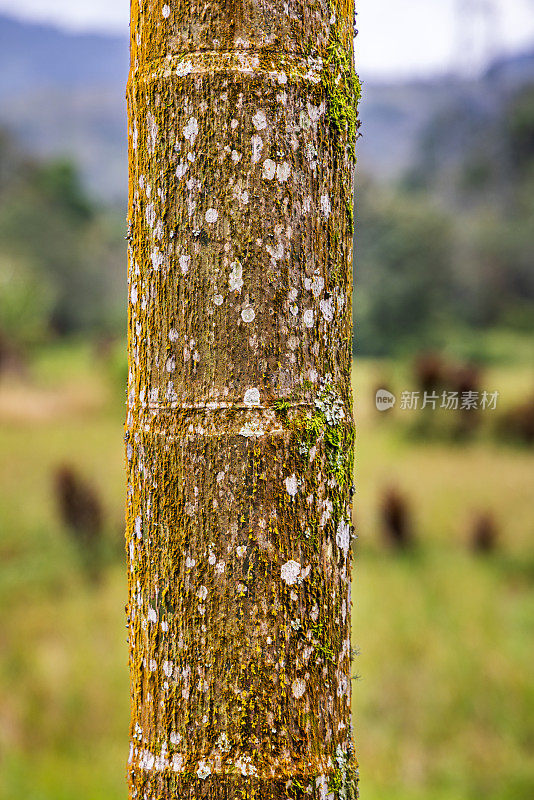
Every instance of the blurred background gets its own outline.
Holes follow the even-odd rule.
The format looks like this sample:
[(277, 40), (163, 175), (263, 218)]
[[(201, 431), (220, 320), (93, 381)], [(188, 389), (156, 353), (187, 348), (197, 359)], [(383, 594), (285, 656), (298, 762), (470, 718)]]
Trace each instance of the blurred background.
[[(527, 0), (359, 0), (357, 66), (363, 81), (362, 124), (356, 185), (354, 386), (358, 442), (356, 471), (353, 642), (360, 654), (353, 664), (354, 717), (364, 800), (530, 800), (534, 795), (534, 681), (532, 672), (534, 605), (534, 2)], [(126, 297), (126, 135), (124, 93), (127, 71), (128, 0), (0, 0), (0, 800), (124, 800), (128, 718), (128, 690), (123, 552), (123, 431), (126, 367), (125, 337)], [(396, 405), (380, 412), (374, 398), (380, 388), (396, 396)], [(458, 408), (442, 408), (444, 394), (460, 397)], [(425, 391), (439, 400), (422, 409)], [(467, 395), (479, 406), (461, 409)]]

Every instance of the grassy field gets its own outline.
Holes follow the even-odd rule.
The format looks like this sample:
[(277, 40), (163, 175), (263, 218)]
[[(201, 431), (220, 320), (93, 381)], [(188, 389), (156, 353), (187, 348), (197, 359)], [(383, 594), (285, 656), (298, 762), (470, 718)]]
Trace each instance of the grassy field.
[[(440, 429), (421, 431), (417, 418), (399, 410), (382, 415), (374, 409), (373, 391), (384, 383), (397, 392), (412, 388), (403, 364), (357, 363), (354, 374), (358, 433), (355, 520), (358, 531), (353, 589), (353, 640), (361, 653), (354, 663), (354, 719), (361, 770), (361, 800), (530, 800), (534, 795), (534, 683), (532, 672), (532, 635), (534, 628), (534, 452), (496, 441), (490, 411), (472, 442), (452, 444)], [(123, 407), (118, 369), (95, 363), (88, 346), (77, 345), (46, 351), (35, 363), (30, 383), (8, 381), (0, 386), (0, 800), (125, 800), (124, 768), (127, 750), (128, 690), (125, 618), (125, 581), (120, 553), (123, 493)], [(63, 461), (75, 464), (100, 491), (107, 514), (108, 563), (101, 584), (93, 586), (84, 581), (76, 551), (60, 525), (52, 491), (54, 471)], [(408, 552), (395, 552), (382, 541), (379, 516), (380, 498), (387, 485), (399, 487), (409, 500), (416, 543)], [(521, 365), (488, 369), (484, 385), (500, 391), (503, 408), (534, 388), (532, 369)], [(498, 550), (484, 557), (470, 552), (468, 531), (473, 513), (492, 511), (501, 532)]]

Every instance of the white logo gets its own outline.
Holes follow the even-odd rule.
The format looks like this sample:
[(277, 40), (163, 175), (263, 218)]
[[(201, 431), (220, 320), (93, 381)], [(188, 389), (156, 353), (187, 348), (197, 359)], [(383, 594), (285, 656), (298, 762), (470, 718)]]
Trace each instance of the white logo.
[(375, 401), (377, 410), (382, 411), (386, 411), (390, 409), (395, 405), (396, 401), (395, 395), (388, 391), (384, 389), (379, 389), (376, 393)]

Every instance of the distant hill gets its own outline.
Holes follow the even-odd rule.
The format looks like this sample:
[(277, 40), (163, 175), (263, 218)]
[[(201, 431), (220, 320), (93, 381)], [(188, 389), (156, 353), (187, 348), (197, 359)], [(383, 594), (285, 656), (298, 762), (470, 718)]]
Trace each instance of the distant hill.
[[(128, 68), (128, 37), (93, 34), (75, 35), (51, 26), (31, 24), (0, 15), (0, 124), (10, 127), (26, 147), (37, 154), (68, 154), (78, 162), (91, 190), (102, 199), (123, 202), (126, 195), (126, 120), (124, 95)], [(457, 119), (464, 112), (480, 120), (494, 115), (508, 94), (523, 83), (534, 80), (534, 51), (496, 61), (481, 81), (464, 81), (448, 76), (405, 83), (379, 83), (365, 80), (361, 107), (362, 135), (358, 148), (360, 167), (378, 179), (396, 178), (419, 160), (421, 139), (432, 121), (438, 119)], [(463, 147), (462, 125), (451, 132), (451, 154)]]
[(38, 88), (48, 88), (77, 89), (91, 86), (120, 85), (124, 83), (128, 65), (128, 37), (67, 33), (52, 26), (19, 21), (4, 15), (0, 15), (0, 102), (11, 99), (17, 92), (25, 92), (37, 83)]
[(129, 61), (127, 37), (92, 34), (73, 34), (48, 25), (32, 24), (0, 15), (0, 124), (9, 127), (30, 151), (42, 155), (67, 154), (77, 161), (92, 191), (103, 199), (123, 202), (126, 192), (126, 129), (125, 92)]

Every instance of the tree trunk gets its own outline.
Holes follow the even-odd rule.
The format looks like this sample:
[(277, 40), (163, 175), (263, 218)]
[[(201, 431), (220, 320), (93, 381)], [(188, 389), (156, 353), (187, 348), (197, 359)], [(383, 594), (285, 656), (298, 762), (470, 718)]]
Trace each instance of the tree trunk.
[(129, 772), (130, 799), (191, 798), (281, 800), (285, 798), (351, 798), (358, 782), (350, 718), (350, 561), (353, 436), (351, 385), (352, 170), (359, 86), (352, 67), (352, 1), (215, 0), (209, 4), (195, 0), (132, 0), (131, 71), (128, 88), (130, 167), (129, 226), (129, 379), (127, 417), (129, 625), (132, 712)]

